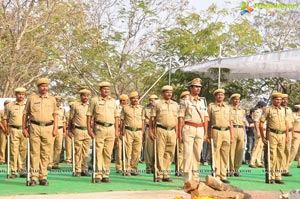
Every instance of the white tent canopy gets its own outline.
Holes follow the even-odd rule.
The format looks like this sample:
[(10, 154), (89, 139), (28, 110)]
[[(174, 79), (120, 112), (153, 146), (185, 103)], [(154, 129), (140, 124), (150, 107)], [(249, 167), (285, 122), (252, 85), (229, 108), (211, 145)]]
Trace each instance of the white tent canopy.
[(187, 72), (204, 73), (204, 75), (208, 77), (212, 77), (212, 75), (209, 71), (209, 69), (214, 68), (226, 68), (230, 70), (229, 74), (225, 76), (230, 79), (255, 78), (280, 77), (297, 80), (300, 79), (300, 49), (294, 49), (292, 50), (288, 50), (270, 53), (253, 55), (249, 56), (245, 56), (229, 58), (222, 58), (191, 66), (188, 66), (182, 69)]

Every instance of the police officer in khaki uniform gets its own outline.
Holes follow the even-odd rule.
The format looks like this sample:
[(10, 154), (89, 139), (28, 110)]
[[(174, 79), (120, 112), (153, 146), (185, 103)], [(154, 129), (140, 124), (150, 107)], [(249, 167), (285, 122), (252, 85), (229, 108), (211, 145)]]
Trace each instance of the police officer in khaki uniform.
[(70, 113), (69, 124), (69, 136), (72, 138), (74, 135), (75, 153), (75, 175), (76, 177), (83, 176), (91, 176), (88, 172), (88, 165), (89, 147), (91, 143), (91, 140), (87, 130), (87, 120), (86, 116), (88, 109), (88, 103), (90, 92), (90, 91), (86, 89), (83, 89), (79, 91), (81, 101), (74, 104), (72, 109)]
[(4, 105), (4, 110), (0, 110), (0, 165), (5, 164), (6, 160), (6, 147), (7, 141), (6, 134), (5, 132), (7, 131), (4, 126), (2, 122), (3, 122), (4, 116), (5, 107), (12, 101), (9, 100), (5, 100)]
[[(264, 109), (265, 109), (266, 105), (267, 104), (263, 101), (259, 101), (256, 106), (256, 110), (254, 112), (253, 118), (255, 130), (255, 142), (254, 147), (252, 151), (249, 167), (254, 168), (258, 168), (256, 167), (262, 168), (264, 167), (262, 163), (262, 160), (263, 144), (264, 146), (260, 132), (259, 125), (260, 119)], [(264, 125), (264, 136), (266, 133), (266, 122)]]
[(292, 138), (293, 124), (293, 115), (292, 111), (290, 107), (288, 107), (288, 94), (282, 94), (282, 100), (281, 105), (284, 109), (285, 107), (285, 114), (287, 118), (288, 122), (289, 130), (289, 140), (285, 145), (285, 172), (281, 175), (284, 176), (288, 177), (293, 175), (289, 173), (289, 161), (291, 153)]
[[(71, 164), (72, 162), (72, 139), (68, 136), (66, 136), (65, 139), (65, 144), (66, 158), (65, 160), (66, 164)], [(71, 111), (74, 104), (75, 104), (75, 100), (74, 99), (70, 99), (68, 102), (68, 103), (70, 110), (66, 112), (65, 116), (66, 120), (67, 124), (66, 122), (67, 131), (71, 130), (70, 129), (69, 125), (70, 111)]]
[(209, 105), (208, 112), (210, 121), (209, 125), (211, 126), (211, 137), (213, 141), (214, 150), (215, 166), (215, 176), (225, 183), (230, 183), (226, 178), (226, 172), (228, 164), (230, 147), (230, 143), (234, 140), (233, 139), (232, 115), (230, 106), (229, 106), (224, 103), (225, 93), (225, 89), (218, 89), (213, 92), (216, 102)]
[[(156, 101), (154, 106), (151, 112), (151, 117), (149, 127), (149, 134), (152, 139), (156, 139), (157, 145), (157, 168), (158, 170), (156, 182), (162, 182), (160, 181), (171, 182), (173, 181), (170, 178), (170, 168), (175, 151), (176, 137), (178, 137), (178, 115), (179, 107), (177, 103), (171, 100), (173, 87), (167, 85), (162, 87), (162, 91), (163, 99)], [(156, 134), (154, 138), (152, 122), (156, 121)]]
[[(92, 99), (87, 115), (87, 119), (88, 131), (91, 137), (96, 139), (96, 164), (95, 183), (99, 183), (103, 182), (107, 183), (110, 182), (109, 176), (110, 172), (111, 157), (115, 139), (118, 139), (119, 135), (119, 113), (117, 105), (115, 100), (110, 95), (110, 82), (102, 82), (99, 84), (100, 90), (100, 96)], [(94, 124), (94, 132), (92, 129), (90, 123), (93, 117), (95, 121)]]
[[(178, 176), (183, 176), (183, 149), (184, 145), (183, 147), (183, 142), (182, 140), (178, 140), (178, 142), (176, 143), (176, 147), (177, 147), (178, 147), (178, 149), (177, 148), (175, 149), (179, 151), (178, 152), (177, 163), (179, 165), (177, 165), (179, 172), (179, 173), (175, 175)], [(180, 99), (179, 104), (181, 104), (186, 100), (187, 100), (190, 94), (190, 92), (188, 91), (183, 91), (180, 96)], [(177, 143), (178, 143), (178, 146), (177, 146)]]
[(144, 120), (143, 107), (139, 105), (139, 97), (138, 92), (131, 92), (129, 96), (130, 100), (130, 105), (124, 107), (121, 115), (122, 125), (124, 125), (125, 131), (126, 132), (122, 132), (123, 138), (125, 141), (125, 149), (126, 161), (125, 165), (126, 167), (126, 171), (125, 175), (129, 176), (131, 175), (135, 176), (139, 175), (138, 169), (138, 165), (141, 152), (142, 148), (142, 141), (144, 129)]
[(153, 163), (154, 158), (153, 157), (153, 140), (150, 138), (149, 133), (149, 122), (151, 115), (151, 111), (154, 106), (155, 101), (159, 99), (158, 98), (156, 95), (151, 95), (149, 98), (149, 103), (144, 109), (145, 125), (144, 123), (145, 139), (145, 155), (146, 173), (149, 174), (150, 174), (154, 172)]
[[(119, 137), (120, 138), (116, 139), (115, 146), (115, 164), (117, 174), (122, 172), (122, 139)], [(127, 95), (123, 94), (119, 96), (120, 105), (119, 108), (120, 115), (124, 107), (128, 105), (128, 99), (129, 99)], [(121, 131), (120, 125), (119, 128)]]
[(60, 158), (63, 142), (63, 137), (66, 137), (66, 124), (65, 111), (63, 107), (61, 107), (61, 103), (62, 99), (61, 96), (55, 96), (56, 102), (57, 102), (58, 114), (58, 132), (57, 136), (54, 137), (53, 144), (51, 151), (50, 159), (50, 163), (48, 167), (54, 169), (60, 169), (59, 166)]
[[(291, 151), (287, 168), (288, 169), (290, 168), (296, 156), (299, 149), (300, 141), (300, 105), (295, 105), (294, 108), (295, 108), (295, 112), (293, 114), (293, 127), (292, 136), (289, 138), (292, 139)], [(300, 164), (300, 163), (298, 160), (298, 169)]]
[(233, 141), (230, 146), (230, 165), (229, 176), (233, 175), (237, 177), (240, 176), (239, 169), (241, 167), (243, 154), (245, 145), (244, 140), (245, 140), (245, 136), (244, 131), (245, 133), (246, 119), (246, 114), (245, 110), (241, 109), (239, 106), (240, 98), (240, 94), (236, 93), (231, 95), (230, 100), (232, 103), (231, 110), (233, 122)]
[(183, 165), (185, 182), (190, 180), (199, 181), (200, 165), (201, 153), (204, 139), (206, 142), (207, 138), (208, 115), (205, 98), (200, 98), (199, 95), (201, 90), (202, 84), (202, 80), (199, 78), (197, 78), (192, 80), (189, 84), (190, 95), (180, 104), (179, 121), (179, 139), (184, 144), (183, 150), (184, 156)]
[(4, 125), (6, 130), (7, 130), (6, 134), (10, 137), (10, 157), (11, 173), (11, 178), (16, 178), (19, 171), (20, 173), (20, 177), (26, 177), (26, 164), (25, 166), (26, 160), (27, 144), (26, 139), (22, 133), (22, 121), (23, 113), (25, 106), (24, 102), (26, 89), (21, 87), (15, 89), (16, 101), (8, 104), (5, 110), (4, 119)]
[[(272, 106), (266, 108), (266, 109), (260, 120), (260, 129), (262, 130), (264, 127), (264, 123), (266, 120), (268, 128), (266, 137), (263, 138), (263, 142), (266, 144), (268, 139), (270, 144), (270, 173), (271, 179), (270, 183), (284, 184), (281, 178), (281, 173), (285, 167), (285, 155), (284, 153), (285, 145), (289, 138), (288, 136), (289, 131), (288, 120), (285, 113), (285, 108), (281, 107), (282, 97), (282, 93), (272, 93)], [(263, 133), (261, 130), (261, 136)]]
[[(38, 93), (30, 95), (28, 99), (24, 110), (22, 126), (24, 136), (29, 137), (30, 141), (30, 158), (31, 162), (30, 166), (31, 174), (31, 178), (30, 185), (32, 186), (36, 185), (38, 179), (40, 185), (48, 185), (47, 176), (47, 167), (49, 163), (49, 156), (51, 148), (51, 145), (53, 141), (53, 137), (57, 135), (57, 109), (56, 102), (55, 98), (48, 93), (48, 88), (49, 80), (45, 78), (42, 78), (37, 81)], [(28, 119), (30, 122), (30, 131), (28, 128)]]

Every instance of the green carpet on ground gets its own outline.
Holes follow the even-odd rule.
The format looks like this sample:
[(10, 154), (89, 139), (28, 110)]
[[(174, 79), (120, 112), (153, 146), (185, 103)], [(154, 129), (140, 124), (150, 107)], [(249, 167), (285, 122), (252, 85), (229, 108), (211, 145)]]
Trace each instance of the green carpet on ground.
[[(91, 177), (71, 177), (72, 170), (71, 167), (61, 163), (61, 170), (53, 170), (49, 171), (48, 179), (49, 181), (49, 186), (42, 186), (26, 187), (25, 184), (26, 179), (22, 178), (10, 179), (6, 179), (6, 165), (0, 165), (0, 196), (27, 194), (56, 194), (79, 193), (113, 191), (118, 191), (151, 190), (180, 190), (183, 186), (183, 178), (172, 176), (173, 182), (171, 183), (164, 182), (160, 183), (156, 183), (152, 182), (152, 175), (144, 173), (145, 167), (144, 163), (139, 165), (141, 172), (141, 176), (124, 176), (115, 173), (114, 164), (112, 164), (111, 171), (111, 183), (91, 184)], [(300, 169), (296, 168), (296, 163), (295, 161), (290, 170), (293, 175), (292, 177), (282, 177), (286, 184), (282, 185), (276, 184), (265, 184), (264, 181), (265, 176), (264, 169), (258, 168), (254, 169), (250, 168), (246, 165), (242, 165), (240, 170), (242, 177), (232, 177), (228, 178), (232, 185), (239, 187), (245, 190), (252, 190), (285, 191), (289, 191), (295, 189), (300, 188)], [(201, 166), (200, 173), (202, 181), (210, 172), (210, 166)], [(172, 165), (172, 169), (174, 169), (174, 165)]]

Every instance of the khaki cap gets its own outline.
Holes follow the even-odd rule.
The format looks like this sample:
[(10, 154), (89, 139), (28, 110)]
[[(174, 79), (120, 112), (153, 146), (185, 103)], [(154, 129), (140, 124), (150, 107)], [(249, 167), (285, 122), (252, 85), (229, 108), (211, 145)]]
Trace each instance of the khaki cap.
[(49, 84), (50, 80), (46, 78), (40, 78), (37, 82), (37, 86), (39, 86), (41, 84)]
[(183, 91), (180, 96), (180, 98), (186, 97), (185, 96), (190, 94), (190, 92), (188, 91)]
[(79, 91), (79, 94), (90, 94), (91, 92), (87, 89), (83, 89)]
[(100, 89), (102, 87), (109, 87), (112, 85), (108, 82), (105, 81), (101, 82), (99, 84)]
[(72, 101), (67, 104), (70, 106), (71, 106), (75, 104), (75, 101)]
[(235, 93), (230, 96), (230, 100), (232, 100), (234, 98), (240, 98), (241, 95), (237, 93)]
[(54, 96), (56, 100), (61, 100), (62, 98), (63, 97), (56, 95), (58, 96)]
[(282, 98), (282, 93), (280, 92), (274, 92), (276, 93), (272, 93), (271, 97), (273, 98), (271, 99), (276, 98)]
[(225, 90), (223, 89), (217, 89), (213, 92), (213, 96), (214, 95), (218, 93), (222, 93), (225, 94)]
[(18, 92), (26, 92), (26, 89), (22, 87), (19, 87), (15, 89), (16, 94)]
[(124, 94), (122, 94), (119, 96), (119, 100), (128, 100), (129, 99), (128, 95)]
[(282, 98), (288, 98), (288, 94), (282, 94)]
[(189, 84), (189, 86), (202, 86), (202, 80), (200, 78), (196, 78), (192, 80)]
[(162, 91), (172, 91), (173, 90), (172, 86), (166, 85), (162, 87)]
[(138, 92), (134, 91), (130, 93), (129, 98), (138, 97), (138, 95), (139, 97)]
[(300, 109), (300, 105), (295, 105), (294, 108), (299, 109)]
[(158, 99), (158, 96), (153, 94), (153, 95), (150, 96), (149, 99)]

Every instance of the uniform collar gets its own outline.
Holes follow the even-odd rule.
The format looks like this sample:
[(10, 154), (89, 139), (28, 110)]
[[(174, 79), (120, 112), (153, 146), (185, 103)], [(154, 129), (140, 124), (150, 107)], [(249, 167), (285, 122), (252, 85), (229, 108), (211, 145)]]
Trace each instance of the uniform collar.
[(277, 107), (273, 105), (272, 104), (272, 108), (277, 109), (281, 109), (282, 107), (281, 106)]
[(237, 107), (232, 106), (232, 109), (236, 110), (240, 110), (241, 109), (238, 105)]
[(138, 106), (138, 104), (136, 105), (131, 105), (130, 103), (130, 107), (135, 108), (139, 107)]
[(49, 94), (47, 93), (44, 95), (42, 96), (40, 93), (38, 94), (40, 98), (48, 98), (49, 96)]
[(106, 97), (108, 98), (103, 98), (100, 94), (100, 98), (99, 96), (100, 100), (106, 101), (104, 100), (110, 100), (111, 98), (111, 96)]
[(215, 105), (220, 106), (226, 107), (225, 106), (224, 102), (218, 103), (219, 102), (215, 102)]
[(15, 101), (15, 104), (18, 105), (24, 105), (25, 104), (24, 101), (19, 102)]

